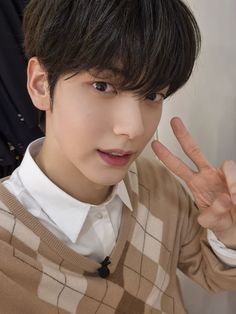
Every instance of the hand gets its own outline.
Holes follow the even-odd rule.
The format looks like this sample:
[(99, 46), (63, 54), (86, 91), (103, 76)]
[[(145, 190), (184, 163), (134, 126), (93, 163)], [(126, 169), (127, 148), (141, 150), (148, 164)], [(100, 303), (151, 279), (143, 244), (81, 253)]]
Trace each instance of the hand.
[(152, 148), (157, 156), (166, 166), (170, 170), (184, 181), (191, 191), (198, 207), (200, 211), (198, 222), (204, 227), (212, 230), (216, 235), (226, 246), (236, 248), (236, 206), (232, 201), (233, 195), (230, 191), (236, 192), (236, 171), (234, 175), (228, 170), (227, 161), (222, 168), (216, 168), (210, 164), (192, 138), (182, 122), (179, 118), (172, 118), (171, 125), (174, 133), (185, 154), (190, 158), (197, 167), (196, 171), (193, 170), (182, 161), (171, 153), (165, 146), (158, 141), (154, 141), (152, 144)]
[(236, 205), (236, 163), (232, 161), (225, 161), (222, 167), (222, 169), (225, 179), (227, 183), (228, 189), (229, 195), (230, 193), (232, 203)]

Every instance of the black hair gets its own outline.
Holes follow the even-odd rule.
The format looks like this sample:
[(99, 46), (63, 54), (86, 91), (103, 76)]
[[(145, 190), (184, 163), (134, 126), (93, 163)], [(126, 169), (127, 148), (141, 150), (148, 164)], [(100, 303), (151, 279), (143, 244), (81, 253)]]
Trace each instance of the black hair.
[(25, 40), (24, 45), (27, 58), (36, 56), (47, 71), (51, 98), (59, 77), (65, 74), (75, 74), (84, 71), (93, 70), (99, 72), (105, 70), (109, 70), (120, 78), (119, 88), (123, 90), (131, 90), (143, 96), (162, 89), (169, 86), (167, 96), (171, 95), (187, 82), (192, 72), (195, 60), (199, 52), (201, 39), (199, 28), (195, 19), (189, 8), (180, 0), (39, 0), (30, 0), (25, 10), (23, 26)]

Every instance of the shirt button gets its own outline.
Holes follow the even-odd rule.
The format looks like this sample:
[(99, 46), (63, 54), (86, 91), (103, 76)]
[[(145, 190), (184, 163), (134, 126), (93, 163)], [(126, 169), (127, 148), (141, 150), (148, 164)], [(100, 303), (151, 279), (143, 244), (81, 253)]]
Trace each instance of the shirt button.
[(97, 219), (102, 219), (103, 217), (102, 213), (98, 213), (97, 215)]

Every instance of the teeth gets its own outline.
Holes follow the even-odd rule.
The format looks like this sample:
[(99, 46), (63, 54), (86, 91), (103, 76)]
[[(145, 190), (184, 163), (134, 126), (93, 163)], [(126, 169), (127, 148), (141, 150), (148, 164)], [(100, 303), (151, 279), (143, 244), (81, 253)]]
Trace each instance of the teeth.
[(115, 153), (111, 153), (111, 155), (116, 156), (125, 156), (123, 154)]

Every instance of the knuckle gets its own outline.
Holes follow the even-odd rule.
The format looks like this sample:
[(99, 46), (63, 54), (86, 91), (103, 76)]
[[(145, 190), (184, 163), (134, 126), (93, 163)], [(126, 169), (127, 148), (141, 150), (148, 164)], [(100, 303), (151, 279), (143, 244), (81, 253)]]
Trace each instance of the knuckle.
[(181, 176), (183, 175), (184, 171), (185, 170), (183, 165), (180, 159), (178, 159), (178, 160), (175, 167), (174, 172), (176, 175)]
[(189, 148), (189, 154), (193, 156), (199, 155), (201, 152), (199, 147), (197, 146), (193, 146)]

